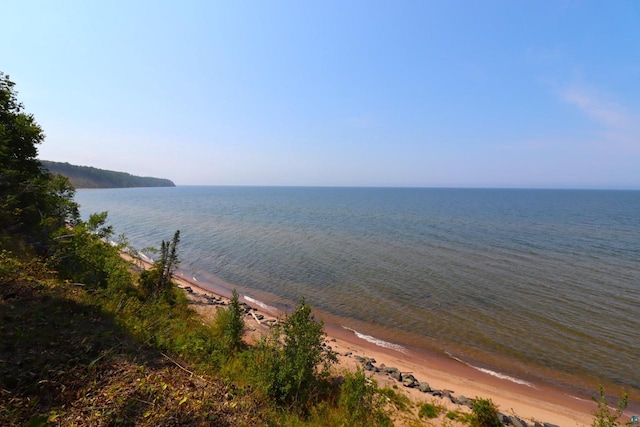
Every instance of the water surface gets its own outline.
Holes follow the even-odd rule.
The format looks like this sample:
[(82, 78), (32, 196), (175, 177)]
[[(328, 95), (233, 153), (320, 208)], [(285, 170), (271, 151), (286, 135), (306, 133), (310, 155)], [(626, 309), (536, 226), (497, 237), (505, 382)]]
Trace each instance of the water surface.
[(640, 318), (640, 191), (621, 191), (339, 188), (201, 187), (83, 190), (76, 194), (84, 217), (93, 212), (107, 211), (117, 234), (124, 233), (135, 247), (158, 246), (179, 228), (182, 239), (179, 249), (182, 269), (202, 282), (215, 276), (235, 285), (243, 293), (278, 308), (292, 308), (303, 295), (314, 308), (336, 317), (342, 325), (404, 348), (433, 350), (485, 369), (525, 381), (552, 383), (572, 393), (593, 393), (601, 383), (613, 390), (627, 389), (634, 398), (640, 390)]

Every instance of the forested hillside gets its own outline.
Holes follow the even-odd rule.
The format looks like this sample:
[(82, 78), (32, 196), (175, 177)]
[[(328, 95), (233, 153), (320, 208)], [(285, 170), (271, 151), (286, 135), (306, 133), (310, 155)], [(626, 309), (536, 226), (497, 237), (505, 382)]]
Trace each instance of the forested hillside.
[(70, 181), (75, 188), (117, 188), (140, 187), (174, 187), (175, 185), (171, 180), (159, 178), (134, 176), (128, 173), (112, 171), (85, 166), (78, 166), (65, 163), (42, 160), (42, 163), (50, 172), (68, 177)]
[[(47, 170), (37, 158), (37, 146), (44, 141), (44, 133), (31, 114), (25, 112), (9, 77), (0, 71), (0, 426), (92, 425), (164, 426), (391, 426), (385, 401), (361, 370), (330, 378), (329, 368), (337, 356), (325, 342), (322, 322), (316, 320), (303, 300), (297, 309), (269, 329), (268, 334), (252, 347), (244, 341), (246, 309), (239, 304), (236, 290), (229, 302), (216, 308), (214, 318), (208, 323), (192, 307), (184, 291), (171, 280), (179, 261), (178, 253), (179, 231), (170, 242), (161, 241), (158, 261), (145, 270), (120, 256), (128, 247), (124, 235), (114, 247), (112, 228), (106, 224), (107, 212), (91, 215), (87, 221), (80, 219), (73, 189), (66, 176)], [(102, 182), (133, 186), (135, 176), (102, 171)]]

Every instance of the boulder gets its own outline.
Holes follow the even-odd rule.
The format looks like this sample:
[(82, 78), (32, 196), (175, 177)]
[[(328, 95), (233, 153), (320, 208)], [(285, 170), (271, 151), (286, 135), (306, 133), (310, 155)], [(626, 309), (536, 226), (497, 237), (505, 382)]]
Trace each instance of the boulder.
[(510, 421), (509, 416), (506, 415), (500, 412), (498, 412), (498, 418), (501, 424), (506, 425), (510, 425)]
[(389, 366), (390, 367), (385, 366), (383, 369), (384, 372), (388, 374), (391, 374), (395, 372), (398, 372), (398, 368), (397, 367), (393, 367)]
[(418, 386), (419, 390), (425, 393), (431, 391), (431, 389), (429, 384), (430, 383), (422, 381), (424, 382), (420, 382)]
[(391, 371), (390, 376), (393, 378), (398, 381), (402, 381), (402, 376), (400, 372), (400, 371), (397, 370), (392, 372)]
[(528, 424), (523, 420), (517, 417), (517, 416), (512, 415), (508, 417), (510, 424), (514, 426), (515, 427), (528, 427)]
[(368, 360), (365, 364), (364, 369), (367, 371), (373, 371), (375, 372), (377, 368), (369, 361)]
[(420, 384), (419, 383), (415, 377), (413, 375), (409, 374), (410, 375), (403, 376), (402, 379), (402, 383), (405, 387), (409, 387), (412, 388), (416, 387)]
[(459, 405), (466, 406), (470, 408), (472, 407), (473, 403), (473, 401), (463, 395), (461, 395), (457, 400), (457, 402)]

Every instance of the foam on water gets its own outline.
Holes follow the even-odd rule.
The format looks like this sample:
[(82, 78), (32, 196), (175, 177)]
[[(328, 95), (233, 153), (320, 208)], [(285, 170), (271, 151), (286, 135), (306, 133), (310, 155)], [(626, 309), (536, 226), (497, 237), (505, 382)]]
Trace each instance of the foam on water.
[(532, 388), (536, 388), (534, 385), (526, 381), (504, 374), (484, 368), (478, 367), (468, 363), (463, 360), (459, 358), (454, 356), (448, 352), (445, 353), (451, 358), (473, 369), (495, 377), (500, 379), (509, 381), (518, 384), (527, 386)]
[[(608, 389), (626, 388), (639, 393), (640, 372), (628, 369), (637, 360), (640, 319), (634, 315), (640, 303), (640, 268), (637, 262), (640, 251), (640, 192), (543, 190), (207, 187), (192, 187), (77, 191), (84, 219), (93, 212), (109, 211), (109, 224), (139, 248), (157, 245), (173, 230), (181, 229), (180, 255), (185, 279), (197, 274), (203, 286), (210, 274), (248, 294), (275, 296), (265, 302), (293, 306), (303, 296), (316, 309), (344, 320), (339, 324), (356, 325), (349, 320), (374, 323), (376, 328), (401, 331), (393, 344), (352, 330), (357, 337), (382, 347), (398, 350), (403, 345), (418, 349), (425, 347), (466, 356), (498, 378), (508, 371), (517, 384), (520, 378), (565, 385), (574, 392), (589, 395), (596, 379)], [(522, 330), (537, 339), (523, 339)], [(139, 258), (152, 262), (150, 253)]]
[(269, 306), (266, 304), (247, 295), (243, 295), (243, 298), (247, 301), (256, 305), (257, 305), (263, 309), (272, 313), (276, 313), (276, 309), (273, 307)]
[(385, 341), (374, 337), (369, 335), (363, 334), (351, 328), (344, 326), (341, 327), (352, 332), (359, 338), (374, 344), (378, 346), (395, 350), (403, 353), (407, 353), (407, 350), (403, 346)]
[(146, 255), (142, 252), (138, 252), (138, 255), (145, 260), (149, 262), (153, 262), (154, 260), (150, 257)]

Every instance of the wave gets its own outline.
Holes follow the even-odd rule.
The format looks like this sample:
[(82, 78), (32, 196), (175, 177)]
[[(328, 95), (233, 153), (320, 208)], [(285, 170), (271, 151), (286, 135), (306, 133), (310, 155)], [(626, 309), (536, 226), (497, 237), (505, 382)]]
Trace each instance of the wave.
[(407, 350), (403, 346), (385, 341), (374, 337), (369, 335), (363, 334), (351, 328), (344, 326), (341, 327), (352, 332), (359, 338), (374, 344), (378, 346), (395, 350), (403, 353), (407, 353)]
[(495, 377), (500, 379), (509, 381), (518, 384), (527, 386), (532, 388), (536, 388), (534, 385), (526, 381), (504, 374), (484, 368), (478, 367), (468, 363), (460, 358), (453, 356), (450, 352), (445, 352), (449, 357), (471, 368), (484, 373)]
[(256, 305), (257, 305), (263, 309), (272, 313), (276, 313), (276, 309), (273, 307), (269, 306), (266, 304), (247, 295), (243, 295), (243, 298), (247, 301)]
[(150, 257), (146, 255), (142, 252), (138, 252), (138, 255), (143, 259), (147, 261), (152, 262), (154, 261), (153, 258)]

